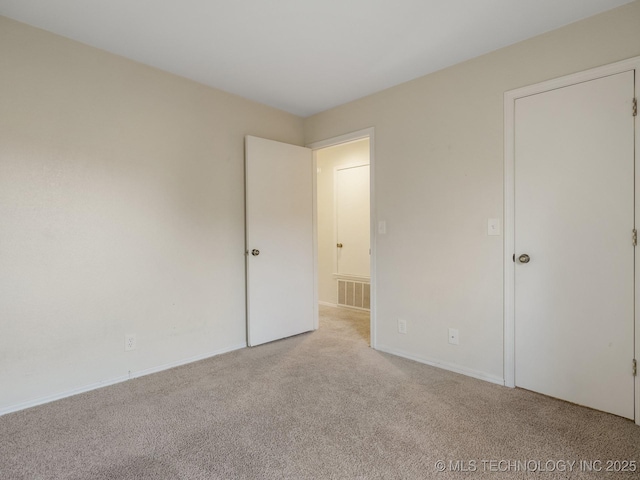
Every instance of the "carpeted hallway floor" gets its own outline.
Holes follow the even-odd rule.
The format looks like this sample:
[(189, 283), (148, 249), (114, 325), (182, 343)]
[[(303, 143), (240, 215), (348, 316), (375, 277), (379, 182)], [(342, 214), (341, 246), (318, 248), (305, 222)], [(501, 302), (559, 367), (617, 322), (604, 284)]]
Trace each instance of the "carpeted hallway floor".
[[(0, 479), (303, 479), (554, 478), (640, 478), (640, 473), (585, 472), (579, 461), (603, 461), (591, 464), (604, 470), (609, 460), (640, 462), (640, 429), (630, 421), (521, 390), (502, 387), (371, 350), (368, 346), (368, 315), (364, 313), (321, 306), (321, 328), (317, 331), (251, 349), (245, 349), (16, 413), (0, 417)], [(450, 472), (456, 466), (476, 472)], [(436, 461), (444, 461), (444, 472), (438, 472)], [(523, 469), (545, 469), (534, 474)], [(494, 463), (503, 460), (521, 464)]]

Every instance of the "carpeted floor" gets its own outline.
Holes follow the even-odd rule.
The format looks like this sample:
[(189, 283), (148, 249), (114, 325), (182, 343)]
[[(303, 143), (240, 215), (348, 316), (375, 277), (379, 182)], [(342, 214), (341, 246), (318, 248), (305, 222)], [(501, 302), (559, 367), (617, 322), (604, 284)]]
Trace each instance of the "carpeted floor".
[[(640, 461), (640, 429), (630, 421), (518, 389), (505, 388), (368, 349), (368, 314), (322, 306), (320, 330), (251, 349), (246, 349), (0, 417), (0, 479), (312, 479), (545, 478), (594, 478), (639, 479), (640, 473), (605, 473), (606, 466), (619, 470), (624, 464), (607, 465), (607, 461)], [(581, 461), (588, 461), (596, 472), (587, 473)]]

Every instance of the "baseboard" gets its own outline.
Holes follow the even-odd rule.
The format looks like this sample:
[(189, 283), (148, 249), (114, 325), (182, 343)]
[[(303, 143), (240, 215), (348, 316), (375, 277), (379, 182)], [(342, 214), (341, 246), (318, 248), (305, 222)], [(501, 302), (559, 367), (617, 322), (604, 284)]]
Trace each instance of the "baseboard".
[(320, 301), (318, 301), (319, 306), (320, 305), (333, 307), (337, 307), (337, 304), (328, 302)]
[(126, 375), (86, 385), (43, 397), (28, 401), (8, 406), (0, 409), (0, 416), (51, 402), (83, 393), (123, 382), (130, 379), (129, 375)]
[(422, 357), (407, 353), (400, 350), (382, 345), (377, 345), (376, 350), (394, 355), (421, 363), (457, 373), (485, 381), (504, 386), (504, 379), (479, 371), (434, 359)]
[(131, 379), (137, 378), (173, 368), (192, 363), (216, 356), (247, 347), (246, 343), (238, 345), (195, 356), (185, 359), (155, 367), (153, 367), (136, 372), (132, 372), (130, 375)]
[(132, 379), (144, 376), (202, 360), (247, 347), (246, 343), (238, 345), (192, 357), (135, 372), (131, 372), (130, 374), (86, 385), (43, 397), (2, 408), (0, 408), (0, 416), (44, 404), (90, 391), (113, 385)]

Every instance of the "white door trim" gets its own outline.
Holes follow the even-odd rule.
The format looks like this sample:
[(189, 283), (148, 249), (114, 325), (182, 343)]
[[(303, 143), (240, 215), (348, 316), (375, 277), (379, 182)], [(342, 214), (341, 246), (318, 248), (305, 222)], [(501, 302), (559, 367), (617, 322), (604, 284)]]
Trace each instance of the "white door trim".
[[(571, 85), (635, 69), (635, 94), (637, 98), (640, 92), (640, 57), (633, 58), (533, 85), (509, 91), (504, 94), (504, 213), (504, 318), (504, 377), (506, 386), (515, 388), (515, 264), (512, 259), (515, 252), (515, 155), (514, 148), (515, 118), (515, 101), (520, 98)], [(640, 297), (640, 273), (638, 256), (636, 253), (635, 258), (635, 336), (635, 358), (640, 360), (640, 331), (638, 317), (638, 309)], [(636, 175), (635, 225), (640, 225), (640, 175), (637, 156), (640, 151), (640, 122), (636, 116), (635, 127)], [(635, 377), (635, 422), (640, 426), (640, 377)], [(631, 372), (631, 358), (628, 366)]]
[[(369, 137), (370, 157), (370, 238), (371, 252), (370, 275), (370, 344), (373, 349), (377, 349), (376, 328), (376, 249), (375, 220), (376, 216), (375, 201), (375, 144), (374, 127), (364, 129), (305, 145), (313, 150), (314, 168), (313, 172), (314, 178), (314, 185), (317, 185), (317, 172), (316, 151), (320, 149), (341, 144), (347, 143)], [(316, 265), (315, 270), (317, 283), (317, 238), (315, 239), (314, 250)], [(314, 232), (317, 237), (317, 220), (316, 213), (314, 213)], [(317, 210), (317, 194), (314, 190), (314, 212)], [(315, 319), (316, 323), (315, 328), (318, 329), (318, 316), (316, 315)]]

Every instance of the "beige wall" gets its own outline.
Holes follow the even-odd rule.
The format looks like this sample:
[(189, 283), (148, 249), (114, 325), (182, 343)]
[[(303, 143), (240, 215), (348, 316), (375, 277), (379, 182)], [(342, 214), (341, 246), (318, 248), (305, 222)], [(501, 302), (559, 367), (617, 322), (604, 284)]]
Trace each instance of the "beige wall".
[[(0, 313), (0, 412), (61, 393), (116, 380), (151, 369), (245, 345), (243, 136), (249, 134), (296, 144), (303, 142), (302, 119), (1, 17), (0, 21)], [(138, 350), (124, 352), (124, 334), (137, 333)]]
[[(316, 152), (316, 158), (318, 170), (317, 177), (318, 267), (318, 297), (321, 302), (333, 304), (337, 304), (337, 280), (333, 277), (336, 271), (336, 248), (334, 187), (335, 173), (335, 168), (351, 165), (361, 165), (369, 163), (369, 138), (322, 149)], [(370, 248), (368, 244), (363, 248)]]
[[(377, 237), (377, 345), (387, 350), (444, 365), (491, 380), (500, 381), (503, 377), (503, 237), (487, 237), (487, 219), (503, 216), (503, 95), (505, 91), (597, 66), (640, 55), (640, 2), (633, 3), (311, 117), (305, 120), (306, 143), (312, 142), (375, 126), (375, 199), (377, 220), (386, 220), (388, 233)], [(452, 346), (447, 343), (447, 327), (459, 328), (460, 346)], [(407, 319), (408, 335), (397, 334), (397, 318)]]

